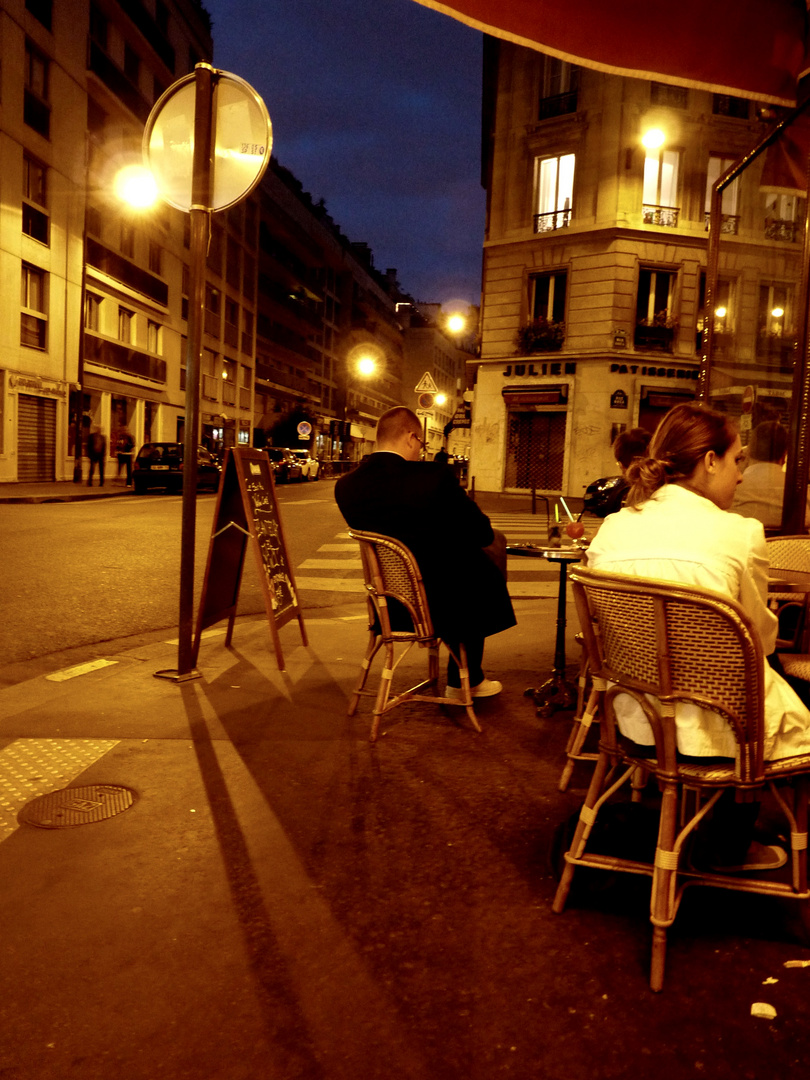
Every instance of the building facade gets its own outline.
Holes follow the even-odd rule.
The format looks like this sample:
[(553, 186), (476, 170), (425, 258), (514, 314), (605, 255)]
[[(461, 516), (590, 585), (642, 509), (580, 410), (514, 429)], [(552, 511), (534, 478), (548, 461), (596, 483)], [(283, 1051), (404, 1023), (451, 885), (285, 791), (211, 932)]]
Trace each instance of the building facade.
[[(578, 495), (592, 479), (616, 472), (610, 444), (621, 430), (635, 425), (652, 429), (670, 406), (695, 397), (705, 320), (708, 213), (712, 183), (759, 140), (772, 116), (752, 101), (581, 69), (523, 47), (487, 39), (485, 53), (483, 176), (487, 196), (480, 353), (474, 400), (471, 473), (479, 490), (538, 491)], [(764, 191), (754, 182), (743, 191), (733, 186), (724, 194), (719, 284), (712, 313), (715, 343), (731, 363), (764, 363), (774, 369), (768, 408), (777, 415), (789, 391), (790, 355), (803, 209), (796, 197)], [(747, 375), (730, 369), (724, 388), (713, 389), (715, 403), (738, 414)]]
[[(96, 426), (105, 434), (112, 461), (119, 436), (126, 429), (136, 443), (183, 439), (188, 331), (190, 217), (163, 204), (137, 211), (126, 205), (115, 192), (121, 168), (141, 162), (144, 124), (164, 90), (214, 54), (209, 16), (199, 0), (0, 0), (0, 204), (0, 482), (80, 479), (86, 435)], [(232, 445), (297, 445), (325, 458), (357, 458), (371, 446), (377, 415), (402, 401), (403, 332), (395, 310), (400, 296), (395, 272), (378, 273), (367, 245), (352, 243), (290, 173), (273, 160), (258, 189), (240, 204), (210, 217), (200, 381), (201, 439), (217, 451)], [(371, 375), (359, 376), (351, 359), (359, 352), (371, 350), (377, 361)]]

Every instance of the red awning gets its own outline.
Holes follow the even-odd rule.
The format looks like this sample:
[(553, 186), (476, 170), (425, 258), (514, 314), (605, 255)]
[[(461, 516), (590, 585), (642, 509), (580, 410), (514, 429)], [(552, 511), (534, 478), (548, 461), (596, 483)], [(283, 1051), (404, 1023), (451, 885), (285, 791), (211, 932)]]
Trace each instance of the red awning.
[(652, 4), (647, 0), (577, 0), (575, 4), (552, 0), (416, 0), (489, 34), (583, 65), (616, 74), (663, 81), (777, 104), (794, 105), (799, 77), (806, 72), (807, 16), (805, 0), (680, 0), (676, 5)]

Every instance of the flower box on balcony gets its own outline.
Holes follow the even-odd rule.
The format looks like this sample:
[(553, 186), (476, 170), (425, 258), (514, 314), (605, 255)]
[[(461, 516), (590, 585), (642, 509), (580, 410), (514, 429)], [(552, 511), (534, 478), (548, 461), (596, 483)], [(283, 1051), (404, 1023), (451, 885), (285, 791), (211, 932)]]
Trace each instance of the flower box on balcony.
[(673, 341), (675, 332), (674, 328), (658, 326), (646, 326), (638, 325), (635, 330), (634, 343), (635, 347), (641, 349), (652, 349), (662, 351), (672, 352)]
[(519, 329), (516, 336), (516, 350), (519, 355), (526, 355), (546, 351), (556, 351), (561, 348), (565, 337), (565, 324), (561, 322), (554, 322), (541, 317), (527, 324)]

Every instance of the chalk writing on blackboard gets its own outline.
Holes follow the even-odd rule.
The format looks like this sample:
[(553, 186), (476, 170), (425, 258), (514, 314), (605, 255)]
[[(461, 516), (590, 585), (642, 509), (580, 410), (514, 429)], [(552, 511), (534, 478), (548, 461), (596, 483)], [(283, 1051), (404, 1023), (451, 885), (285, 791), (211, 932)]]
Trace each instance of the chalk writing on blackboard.
[(253, 548), (279, 667), (284, 667), (277, 629), (293, 618), (298, 617), (304, 645), (307, 641), (292, 570), (289, 563), (269, 459), (263, 452), (244, 448), (231, 448), (227, 455), (216, 508), (199, 616), (194, 655), (195, 662), (202, 630), (226, 617), (230, 620), (225, 644), (230, 644), (245, 554), (248, 545)]

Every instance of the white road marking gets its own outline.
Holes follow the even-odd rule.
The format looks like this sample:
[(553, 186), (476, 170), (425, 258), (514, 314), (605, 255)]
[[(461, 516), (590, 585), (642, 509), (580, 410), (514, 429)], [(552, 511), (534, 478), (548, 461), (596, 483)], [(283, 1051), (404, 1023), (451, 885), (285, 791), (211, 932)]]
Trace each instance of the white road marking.
[(44, 677), (48, 680), (55, 682), (62, 682), (118, 663), (116, 660), (99, 659), (54, 672)]

